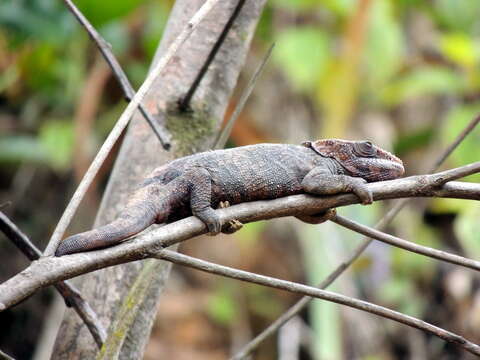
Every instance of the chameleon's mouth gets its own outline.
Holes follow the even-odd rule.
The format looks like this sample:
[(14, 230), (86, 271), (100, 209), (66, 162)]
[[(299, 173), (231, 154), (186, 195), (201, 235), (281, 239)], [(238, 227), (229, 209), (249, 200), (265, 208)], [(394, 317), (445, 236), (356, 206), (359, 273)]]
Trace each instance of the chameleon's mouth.
[(398, 161), (394, 161), (385, 159), (377, 159), (381, 169), (380, 174), (376, 177), (376, 181), (389, 180), (395, 179), (401, 177), (405, 172), (404, 166), (402, 161), (395, 157)]

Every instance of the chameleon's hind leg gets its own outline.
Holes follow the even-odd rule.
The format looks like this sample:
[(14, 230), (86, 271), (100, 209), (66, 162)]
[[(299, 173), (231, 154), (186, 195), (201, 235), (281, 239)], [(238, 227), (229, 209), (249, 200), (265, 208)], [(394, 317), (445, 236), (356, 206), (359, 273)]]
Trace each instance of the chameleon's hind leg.
[(329, 209), (325, 211), (318, 214), (310, 215), (302, 215), (296, 216), (296, 218), (306, 223), (313, 224), (320, 224), (324, 222), (332, 219), (335, 218), (336, 214), (336, 209)]
[[(222, 228), (221, 232), (227, 234), (232, 234), (239, 230), (243, 227), (243, 223), (236, 219), (234, 219), (229, 221), (222, 226)], [(219, 204), (218, 208), (226, 208), (230, 206), (230, 203), (227, 201), (221, 201)]]
[(222, 223), (220, 218), (213, 208), (211, 206), (211, 193), (212, 189), (211, 184), (212, 179), (210, 173), (204, 168), (196, 167), (189, 170), (184, 174), (182, 179), (187, 186), (190, 192), (190, 206), (193, 214), (206, 224), (210, 233), (213, 235), (219, 234), (222, 228)]

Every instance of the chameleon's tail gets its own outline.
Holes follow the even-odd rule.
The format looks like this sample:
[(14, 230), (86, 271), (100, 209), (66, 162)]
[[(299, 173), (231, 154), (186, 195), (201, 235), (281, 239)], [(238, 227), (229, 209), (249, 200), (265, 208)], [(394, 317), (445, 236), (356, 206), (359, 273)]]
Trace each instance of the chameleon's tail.
[(154, 223), (156, 218), (156, 213), (153, 202), (149, 204), (143, 203), (140, 205), (128, 206), (120, 215), (116, 220), (108, 224), (98, 228), (71, 236), (63, 240), (56, 251), (55, 255), (58, 256), (100, 248), (102, 248), (117, 244), (122, 240), (138, 233)]

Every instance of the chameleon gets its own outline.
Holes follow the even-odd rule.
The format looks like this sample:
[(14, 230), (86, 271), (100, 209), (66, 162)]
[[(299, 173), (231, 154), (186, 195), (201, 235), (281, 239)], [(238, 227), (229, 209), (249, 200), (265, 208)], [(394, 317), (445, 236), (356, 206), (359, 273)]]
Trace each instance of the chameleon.
[[(214, 209), (224, 204), (236, 204), (249, 201), (273, 199), (303, 193), (318, 195), (331, 195), (348, 192), (353, 192), (363, 204), (370, 204), (374, 200), (366, 183), (394, 179), (404, 175), (404, 166), (400, 159), (368, 141), (352, 141), (337, 139), (324, 139), (304, 142), (300, 145), (284, 144), (259, 144), (198, 153), (174, 160), (157, 168), (140, 184), (116, 219), (110, 223), (95, 229), (71, 236), (63, 240), (56, 251), (57, 256), (112, 246), (142, 231), (154, 223), (170, 223), (193, 214), (204, 223), (212, 236), (222, 231), (228, 233), (234, 232), (240, 223), (223, 224)], [(321, 214), (296, 216), (301, 220), (310, 223), (319, 223), (324, 221)]]

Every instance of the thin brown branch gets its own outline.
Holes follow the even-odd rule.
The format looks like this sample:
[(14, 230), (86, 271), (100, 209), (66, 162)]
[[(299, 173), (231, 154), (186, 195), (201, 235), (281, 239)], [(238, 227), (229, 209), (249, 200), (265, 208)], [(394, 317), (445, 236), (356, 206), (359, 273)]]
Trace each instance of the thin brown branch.
[[(276, 320), (243, 347), (234, 357), (234, 359), (241, 359), (245, 358), (254, 350), (266, 339), (277, 331), (283, 325), (305, 308), (312, 298), (307, 297), (303, 297)], [(324, 289), (331, 285), (338, 277), (358, 259), (365, 250), (374, 240), (366, 236), (350, 256), (336, 267), (317, 287)], [(435, 162), (432, 167), (427, 173), (431, 173), (437, 170), (449, 156), (474, 129), (480, 121), (480, 114), (469, 123), (455, 139), (442, 153)], [(383, 216), (375, 226), (376, 229), (383, 230), (405, 206), (411, 200), (408, 198), (397, 200), (396, 204)]]
[[(164, 226), (136, 237), (119, 245), (101, 250), (59, 257), (46, 257), (34, 262), (26, 269), (0, 285), (0, 311), (10, 307), (32, 294), (39, 289), (57, 282), (105, 267), (146, 258), (150, 252), (176, 244), (207, 232), (205, 224), (196, 217), (189, 217)], [(269, 200), (243, 203), (216, 211), (223, 223), (236, 219), (244, 223), (280, 217), (317, 213), (336, 207), (359, 203), (358, 196), (348, 193), (339, 195), (322, 197), (316, 197), (304, 194)], [(395, 198), (408, 197), (441, 197), (480, 200), (480, 184), (461, 182), (450, 182), (440, 187), (434, 186), (435, 176), (424, 175), (388, 181), (367, 184), (376, 201)]]
[(470, 122), (455, 139), (443, 152), (435, 162), (429, 170), (428, 173), (432, 173), (438, 169), (448, 157), (461, 143), (466, 137), (469, 134), (473, 131), (480, 121), (480, 115), (478, 115), (474, 118)]
[(447, 252), (420, 245), (391, 235), (372, 228), (358, 223), (339, 215), (337, 215), (330, 220), (344, 227), (368, 237), (375, 239), (380, 241), (403, 249), (454, 264), (466, 267), (475, 270), (480, 271), (480, 262)]
[(232, 27), (235, 20), (238, 16), (246, 0), (239, 0), (236, 6), (224, 27), (216, 42), (212, 48), (191, 86), (184, 97), (179, 102), (179, 110), (184, 112), (190, 110), (190, 102), (201, 81), (205, 75), (210, 65), (213, 61), (215, 57), (227, 36), (229, 31)]
[(152, 255), (159, 259), (166, 260), (174, 263), (210, 273), (234, 279), (248, 282), (296, 293), (344, 305), (385, 318), (387, 318), (406, 325), (426, 332), (454, 344), (475, 355), (480, 356), (480, 346), (477, 345), (456, 334), (421, 320), (381, 306), (357, 299), (309, 286), (293, 282), (256, 274), (212, 263), (164, 249)]
[[(106, 332), (99, 320), (96, 314), (90, 306), (87, 301), (85, 301), (78, 290), (72, 285), (67, 282), (62, 281), (54, 285), (55, 287), (64, 299), (67, 306), (69, 307), (73, 307), (77, 314), (82, 318), (99, 348), (100, 349), (106, 338)], [(5, 235), (9, 239), (26, 255), (29, 260), (33, 261), (40, 259), (41, 253), (29, 239), (4, 213), (0, 211), (0, 229)]]
[(233, 126), (238, 117), (242, 111), (257, 82), (258, 78), (263, 70), (272, 53), (275, 44), (272, 44), (265, 55), (262, 61), (249, 81), (246, 88), (241, 95), (241, 96), (235, 107), (235, 109), (222, 130), (218, 135), (212, 148), (216, 149), (220, 149), (224, 147), (230, 135)]
[[(104, 39), (96, 30), (71, 0), (63, 0), (74, 16), (85, 29), (98, 48), (111, 69), (121, 88), (127, 101), (131, 101), (135, 94), (135, 92), (125, 73), (111, 50), (111, 46)], [(165, 150), (169, 150), (170, 146), (170, 136), (164, 128), (160, 126), (158, 122), (153, 117), (140, 102), (138, 108), (145, 119), (150, 126)]]
[(48, 245), (44, 253), (45, 256), (53, 256), (58, 246), (80, 203), (93, 180), (104, 161), (136, 110), (155, 80), (156, 80), (176, 53), (180, 47), (191, 34), (202, 20), (212, 9), (219, 0), (207, 0), (200, 8), (177, 37), (171, 44), (165, 54), (155, 65), (136, 94), (126, 108), (109, 135), (94, 159), (81, 182), (73, 195), (53, 233)]
[(469, 164), (461, 167), (440, 172), (434, 175), (434, 182), (436, 186), (440, 186), (450, 181), (452, 181), (474, 174), (480, 172), (480, 162), (474, 162), (476, 163)]

